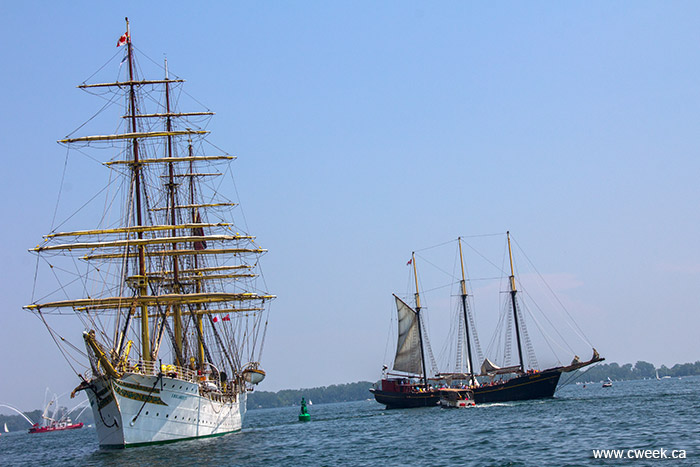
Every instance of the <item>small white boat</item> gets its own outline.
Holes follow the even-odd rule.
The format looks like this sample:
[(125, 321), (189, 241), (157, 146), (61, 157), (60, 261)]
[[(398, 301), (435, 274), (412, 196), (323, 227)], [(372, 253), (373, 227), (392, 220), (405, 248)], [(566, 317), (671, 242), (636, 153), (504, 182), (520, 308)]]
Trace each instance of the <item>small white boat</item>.
[(609, 377), (608, 376), (608, 381), (603, 382), (602, 387), (605, 388), (612, 387), (613, 384)]
[(463, 408), (475, 406), (475, 403), (472, 391), (468, 389), (444, 388), (440, 390), (440, 399), (439, 403), (442, 408)]

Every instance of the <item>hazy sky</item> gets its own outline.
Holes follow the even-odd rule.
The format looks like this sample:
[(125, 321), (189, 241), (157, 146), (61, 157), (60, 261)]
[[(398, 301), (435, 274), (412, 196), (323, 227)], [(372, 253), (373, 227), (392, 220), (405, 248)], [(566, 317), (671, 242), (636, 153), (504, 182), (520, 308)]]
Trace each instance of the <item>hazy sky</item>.
[[(233, 168), (248, 227), (269, 252), (262, 263), (269, 290), (279, 297), (273, 304), (263, 363), (268, 374), (261, 391), (377, 379), (390, 356), (394, 292), (406, 294), (410, 252), (467, 235), (510, 231), (602, 355), (619, 363), (647, 360), (657, 365), (698, 360), (700, 252), (699, 248), (700, 152), (700, 6), (697, 2), (424, 2), (397, 1), (373, 2), (138, 2), (6, 2), (3, 6), (2, 88), (3, 208), (0, 337), (0, 400), (29, 410), (40, 406), (47, 386), (60, 394), (78, 383), (38, 318), (20, 308), (31, 300), (35, 261), (28, 252), (50, 228), (66, 150), (55, 143), (92, 115), (101, 104), (75, 87), (116, 54), (115, 44), (130, 16), (134, 45), (156, 61), (166, 54), (172, 71), (188, 80), (185, 90), (216, 112), (210, 141), (238, 156)], [(496, 311), (476, 308), (478, 322)], [(480, 337), (484, 348), (491, 338), (487, 328)], [(66, 187), (80, 199), (81, 186)], [(575, 349), (587, 358), (590, 351), (585, 345)], [(443, 344), (433, 335), (436, 354)], [(432, 313), (431, 326), (444, 318)], [(437, 300), (428, 309), (438, 314)], [(495, 256), (502, 255), (502, 237)]]

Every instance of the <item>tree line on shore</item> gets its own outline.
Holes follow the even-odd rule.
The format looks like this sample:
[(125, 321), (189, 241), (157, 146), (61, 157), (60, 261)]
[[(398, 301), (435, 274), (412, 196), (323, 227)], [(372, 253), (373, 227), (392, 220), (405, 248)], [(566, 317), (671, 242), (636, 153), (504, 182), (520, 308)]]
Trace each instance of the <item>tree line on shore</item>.
[[(373, 383), (365, 381), (305, 389), (283, 390), (276, 392), (256, 391), (248, 395), (248, 408), (268, 408), (298, 405), (302, 397), (317, 403), (325, 403), (364, 400), (372, 397), (369, 390)], [(700, 360), (693, 363), (676, 364), (669, 368), (664, 365), (656, 368), (653, 364), (639, 360), (636, 364), (601, 363), (580, 372), (575, 379), (579, 381), (602, 381), (609, 378), (613, 380), (635, 380), (651, 378), (655, 378), (658, 370), (658, 377), (670, 376), (677, 377), (700, 375)]]
[(258, 391), (254, 391), (248, 395), (248, 409), (282, 407), (294, 405), (299, 405), (300, 401), (302, 397), (315, 403), (324, 403), (339, 402), (363, 400), (372, 397), (369, 390), (373, 383), (365, 381), (359, 382), (304, 389), (287, 389), (276, 392)]
[(620, 366), (618, 363), (603, 364), (598, 364), (586, 370), (582, 371), (577, 380), (582, 381), (601, 381), (609, 378), (613, 380), (631, 380), (653, 378), (657, 376), (662, 377), (666, 376), (677, 377), (700, 375), (700, 360), (693, 363), (676, 364), (669, 368), (664, 365), (657, 368), (652, 364), (644, 361), (639, 361), (633, 365), (629, 363)]
[[(0, 428), (3, 428), (6, 423), (9, 431), (25, 431), (29, 429), (30, 425), (24, 418), (19, 415), (0, 415)], [(24, 412), (26, 416), (35, 422), (40, 421), (43, 411), (44, 410), (35, 410), (30, 412)]]

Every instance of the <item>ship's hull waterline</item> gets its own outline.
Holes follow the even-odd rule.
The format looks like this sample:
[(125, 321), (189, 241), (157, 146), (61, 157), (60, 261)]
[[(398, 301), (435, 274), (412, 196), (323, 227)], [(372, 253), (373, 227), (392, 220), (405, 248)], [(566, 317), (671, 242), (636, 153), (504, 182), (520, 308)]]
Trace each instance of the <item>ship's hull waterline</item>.
[(411, 408), (437, 406), (441, 397), (439, 391), (421, 392), (414, 392), (410, 393), (402, 392), (385, 391), (378, 389), (370, 389), (378, 403), (386, 405), (387, 409), (402, 408)]
[[(487, 384), (472, 388), (474, 402), (478, 404), (529, 400), (553, 398), (563, 369), (559, 367), (540, 372), (527, 374), (515, 377), (502, 383), (491, 385)], [(417, 392), (386, 391), (378, 389), (371, 389), (376, 401), (387, 406), (387, 408), (407, 408), (439, 405), (440, 397), (439, 391)]]
[(561, 369), (552, 369), (532, 374), (528, 374), (516, 377), (509, 380), (504, 383), (491, 386), (487, 385), (483, 385), (473, 389), (474, 399), (477, 404), (503, 402), (529, 400), (552, 398), (554, 396), (561, 374)]
[(132, 373), (119, 378), (99, 377), (91, 380), (91, 387), (86, 390), (93, 412), (100, 448), (121, 448), (174, 442), (191, 439), (219, 436), (240, 431), (246, 408), (246, 392), (238, 394), (235, 400), (214, 394), (202, 396), (199, 384), (172, 377), (136, 374)]

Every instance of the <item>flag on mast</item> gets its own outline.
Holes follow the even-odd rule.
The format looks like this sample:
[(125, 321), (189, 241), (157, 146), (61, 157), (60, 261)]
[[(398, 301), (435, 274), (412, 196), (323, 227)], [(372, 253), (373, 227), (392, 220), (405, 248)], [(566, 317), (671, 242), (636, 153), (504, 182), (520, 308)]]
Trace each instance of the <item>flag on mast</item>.
[(128, 32), (126, 32), (120, 37), (117, 43), (117, 47), (119, 47), (127, 43), (129, 37)]

